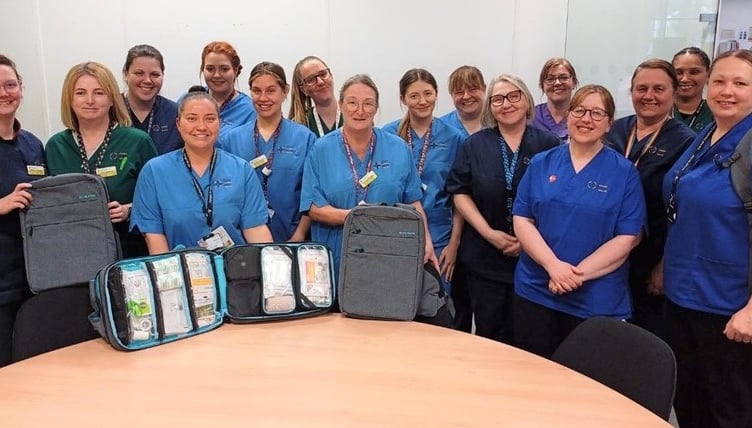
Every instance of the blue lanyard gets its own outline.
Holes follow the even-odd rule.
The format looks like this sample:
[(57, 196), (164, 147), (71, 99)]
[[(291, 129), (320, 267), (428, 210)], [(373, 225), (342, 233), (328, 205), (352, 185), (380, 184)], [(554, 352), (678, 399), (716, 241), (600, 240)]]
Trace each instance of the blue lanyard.
[(509, 158), (506, 141), (500, 135), (499, 139), (501, 152), (503, 161), (503, 165), (506, 183), (506, 190), (508, 191), (512, 190), (512, 186), (516, 168), (517, 166), (519, 155), (519, 147), (514, 151), (511, 161)]

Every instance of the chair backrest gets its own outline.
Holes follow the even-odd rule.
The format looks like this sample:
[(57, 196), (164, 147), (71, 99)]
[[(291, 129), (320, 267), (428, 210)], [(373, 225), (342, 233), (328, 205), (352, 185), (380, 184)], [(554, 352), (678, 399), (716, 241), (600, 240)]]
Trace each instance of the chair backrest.
[(583, 322), (563, 341), (552, 356), (552, 360), (581, 373), (621, 393), (664, 419), (668, 420), (673, 402), (676, 382), (676, 362), (673, 352), (667, 344), (655, 335), (639, 327), (619, 320), (603, 317), (594, 317)]
[(88, 320), (88, 316), (91, 312), (88, 286), (75, 286), (71, 287), (48, 290), (33, 296), (23, 303), (18, 310), (14, 327), (12, 351), (12, 358), (14, 362), (19, 361), (46, 352), (99, 337)]

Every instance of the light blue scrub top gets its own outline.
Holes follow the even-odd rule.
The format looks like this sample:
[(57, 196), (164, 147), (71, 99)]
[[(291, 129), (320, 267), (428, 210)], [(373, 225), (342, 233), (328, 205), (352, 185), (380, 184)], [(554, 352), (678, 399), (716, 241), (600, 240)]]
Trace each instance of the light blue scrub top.
[[(335, 208), (348, 209), (355, 207), (363, 198), (364, 190), (360, 189), (357, 193), (350, 163), (344, 147), (342, 132), (340, 128), (318, 139), (311, 149), (305, 164), (300, 209), (301, 213), (307, 213), (313, 204), (321, 207), (329, 205)], [(422, 198), (421, 184), (410, 151), (403, 140), (378, 128), (373, 128), (375, 135), (375, 147), (372, 160), (372, 169), (378, 177), (368, 187), (364, 201), (373, 204), (384, 203), (388, 204), (417, 202)], [(341, 252), (342, 234), (342, 225), (332, 226), (312, 221), (311, 230), (312, 240), (326, 244), (332, 250), (335, 266), (335, 274), (338, 275)], [(360, 179), (364, 176), (371, 156), (368, 150), (365, 157), (362, 161), (352, 152), (352, 159)]]
[(456, 110), (453, 111), (441, 117), (440, 119), (452, 127), (458, 130), (462, 136), (463, 140), (469, 137), (470, 135), (467, 130), (462, 123), (458, 115)]
[[(270, 214), (269, 227), (275, 241), (286, 241), (290, 239), (298, 226), (300, 218), (299, 209), (304, 163), (309, 150), (316, 139), (314, 134), (307, 127), (283, 118), (280, 127), (275, 147), (275, 139), (273, 135), (268, 142), (259, 132), (258, 139), (258, 155), (257, 144), (254, 137), (255, 120), (230, 130), (220, 138), (217, 147), (236, 155), (249, 162), (261, 154), (272, 160), (271, 173), (268, 177), (263, 174), (264, 165), (255, 168), (260, 184), (266, 182), (266, 196)], [(274, 146), (274, 157), (270, 156)]]
[(255, 121), (256, 115), (257, 115), (251, 99), (247, 94), (241, 92), (228, 103), (223, 106), (220, 110), (221, 127), (220, 128), (220, 136), (227, 132), (231, 129), (244, 124)]
[(238, 157), (218, 149), (216, 163), (211, 181), (209, 167), (200, 178), (185, 166), (182, 149), (153, 158), (145, 165), (138, 178), (134, 198), (130, 226), (132, 231), (137, 229), (141, 233), (157, 233), (166, 235), (169, 249), (179, 245), (193, 247), (210, 232), (203, 210), (202, 202), (194, 186), (192, 177), (196, 177), (207, 199), (209, 186), (213, 186), (213, 220), (212, 229), (222, 225), (236, 244), (242, 244), (246, 242), (242, 234), (243, 230), (267, 223), (267, 210), (261, 186), (255, 174), (247, 162)]
[[(422, 203), (428, 219), (429, 229), (437, 257), (449, 242), (452, 226), (452, 202), (451, 195), (447, 194), (444, 189), (446, 178), (453, 164), (460, 147), (464, 140), (460, 132), (437, 117), (432, 123), (430, 139), (423, 171), (420, 178), (424, 189)], [(424, 144), (424, 139), (420, 137), (411, 128), (412, 142), (412, 154), (417, 169)], [(385, 125), (382, 129), (387, 132), (396, 135), (401, 120), (397, 120)]]
[[(731, 156), (745, 133), (752, 129), (752, 115), (748, 115), (710, 147), (708, 141), (698, 155), (696, 164), (689, 166), (678, 182), (676, 195), (677, 205), (676, 222), (669, 225), (664, 255), (664, 288), (666, 296), (673, 302), (682, 307), (729, 317), (748, 303), (749, 229), (747, 215), (741, 200), (733, 188), (729, 168), (722, 165)], [(664, 202), (668, 201), (674, 178), (713, 127), (708, 125), (666, 174), (663, 183)]]
[[(569, 145), (565, 144), (537, 155), (533, 158), (519, 185), (512, 215), (534, 219), (538, 230), (545, 241), (558, 258), (575, 266), (605, 243), (618, 235), (639, 235), (646, 226), (646, 207), (639, 173), (632, 163), (612, 149), (605, 147), (579, 172), (575, 174), (569, 151)], [(632, 317), (628, 281), (628, 261), (610, 274), (586, 282), (578, 289), (562, 295), (555, 295), (548, 288), (549, 274), (523, 251), (515, 271), (515, 292), (524, 298), (551, 309), (582, 318), (600, 315), (622, 318)]]

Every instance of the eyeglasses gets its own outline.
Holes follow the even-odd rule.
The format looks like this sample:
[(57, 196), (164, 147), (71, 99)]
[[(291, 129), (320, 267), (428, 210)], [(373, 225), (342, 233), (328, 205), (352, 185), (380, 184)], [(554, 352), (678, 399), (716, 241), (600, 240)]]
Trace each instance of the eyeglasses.
[(5, 80), (0, 86), (4, 89), (6, 93), (15, 93), (19, 91), (21, 87), (21, 82), (18, 80)]
[(522, 97), (522, 90), (516, 90), (510, 92), (505, 95), (495, 95), (490, 97), (489, 100), (492, 105), (497, 107), (502, 106), (505, 99), (510, 103), (516, 103), (520, 101)]
[(344, 103), (345, 110), (348, 112), (353, 113), (357, 111), (361, 106), (364, 113), (373, 113), (377, 107), (375, 102), (370, 100), (365, 100), (367, 101), (360, 102), (356, 100), (346, 100)]
[(565, 74), (560, 74), (562, 75), (555, 76), (551, 75), (547, 76), (544, 80), (544, 83), (549, 84), (554, 84), (557, 80), (562, 83), (566, 83), (569, 82), (572, 77), (571, 75)]
[(302, 79), (300, 83), (310, 86), (315, 84), (319, 78), (323, 81), (329, 78), (331, 74), (329, 67), (318, 72), (308, 76)]
[(608, 113), (604, 110), (599, 108), (589, 109), (585, 108), (581, 106), (577, 106), (570, 110), (571, 115), (576, 118), (582, 118), (585, 114), (589, 112), (592, 120), (596, 121), (600, 121), (607, 117), (608, 117)]

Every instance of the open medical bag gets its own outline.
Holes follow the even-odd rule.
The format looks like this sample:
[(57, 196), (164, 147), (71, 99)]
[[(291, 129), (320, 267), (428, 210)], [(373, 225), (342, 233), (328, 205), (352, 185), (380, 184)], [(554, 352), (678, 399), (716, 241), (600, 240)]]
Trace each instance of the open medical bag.
[(335, 297), (332, 256), (330, 250), (321, 244), (311, 243), (286, 244), (254, 244), (229, 247), (220, 253), (202, 249), (184, 249), (157, 255), (117, 261), (102, 269), (90, 283), (91, 304), (94, 310), (89, 319), (101, 336), (118, 350), (134, 350), (146, 348), (202, 333), (218, 327), (225, 321), (243, 323), (306, 317), (329, 312)]

